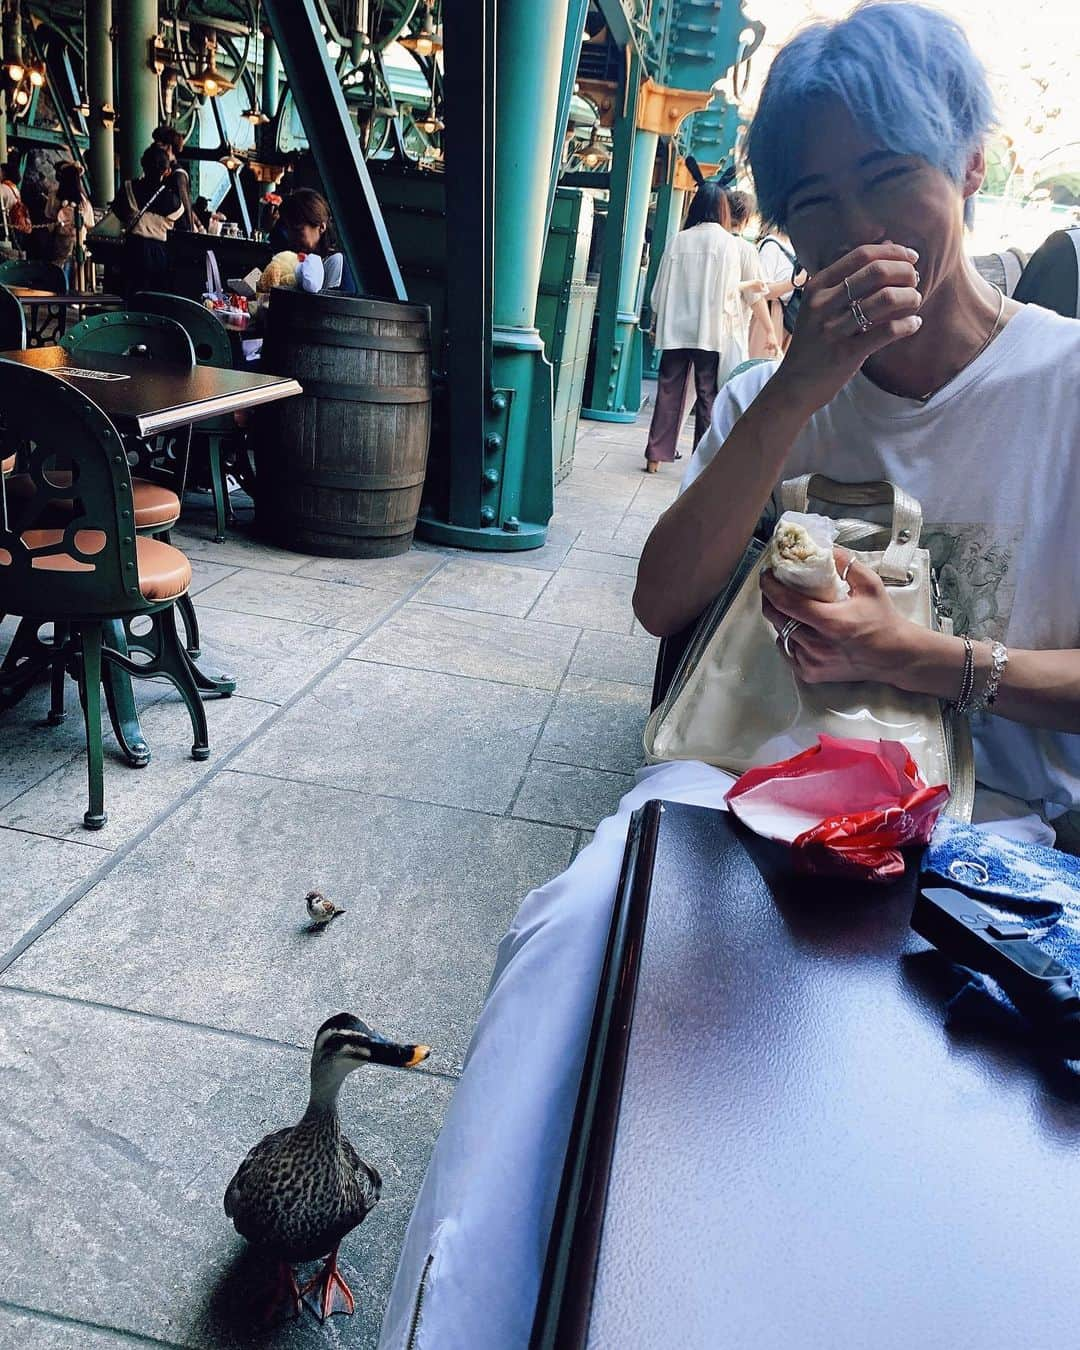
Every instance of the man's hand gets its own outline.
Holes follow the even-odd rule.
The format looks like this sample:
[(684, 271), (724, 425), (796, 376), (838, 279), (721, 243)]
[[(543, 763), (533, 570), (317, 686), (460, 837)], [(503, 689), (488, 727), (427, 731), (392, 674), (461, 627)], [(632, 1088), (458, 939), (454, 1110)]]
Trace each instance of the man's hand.
[(814, 600), (779, 582), (771, 572), (761, 573), (762, 613), (778, 633), (791, 618), (799, 623), (788, 638), (789, 655), (778, 636), (777, 644), (801, 681), (809, 684), (865, 680), (895, 685), (897, 675), (920, 650), (927, 630), (900, 618), (878, 573), (852, 558), (847, 551), (838, 547), (833, 551), (838, 571), (845, 574), (851, 593), (847, 599), (830, 602)]
[[(869, 357), (894, 342), (913, 335), (922, 324), (917, 252), (892, 242), (859, 247), (808, 279), (803, 290), (798, 322), (779, 375), (800, 408), (809, 414), (826, 405), (843, 388)], [(852, 309), (852, 299), (857, 301), (871, 326), (862, 332)]]

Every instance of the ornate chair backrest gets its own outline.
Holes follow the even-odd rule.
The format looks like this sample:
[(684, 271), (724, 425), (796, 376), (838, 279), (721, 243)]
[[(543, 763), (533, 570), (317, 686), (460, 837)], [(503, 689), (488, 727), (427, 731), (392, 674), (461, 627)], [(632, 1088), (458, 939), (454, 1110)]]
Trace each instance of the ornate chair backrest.
[(11, 286), (15, 285), (44, 290), (63, 295), (69, 288), (63, 271), (57, 264), (40, 261), (8, 260), (0, 264), (0, 283)]
[(60, 340), (60, 346), (73, 355), (82, 352), (97, 352), (110, 355), (145, 357), (165, 361), (191, 369), (196, 363), (194, 348), (184, 328), (173, 319), (150, 314), (119, 311), (91, 316), (70, 329)]
[(233, 368), (233, 353), (228, 331), (215, 314), (193, 300), (168, 293), (146, 291), (137, 293), (132, 299), (131, 310), (172, 318), (185, 329), (193, 345), (197, 364), (228, 369)]
[(0, 283), (0, 351), (23, 350), (26, 346), (26, 326), (23, 308), (18, 298), (4, 285)]
[[(53, 619), (78, 619), (134, 613), (146, 608), (139, 585), (130, 471), (119, 433), (104, 413), (81, 392), (47, 372), (0, 359), (0, 439), (6, 445), (19, 445), (34, 490), (12, 501), (0, 479), (0, 612)], [(46, 525), (53, 502), (70, 502), (71, 515), (63, 525)]]

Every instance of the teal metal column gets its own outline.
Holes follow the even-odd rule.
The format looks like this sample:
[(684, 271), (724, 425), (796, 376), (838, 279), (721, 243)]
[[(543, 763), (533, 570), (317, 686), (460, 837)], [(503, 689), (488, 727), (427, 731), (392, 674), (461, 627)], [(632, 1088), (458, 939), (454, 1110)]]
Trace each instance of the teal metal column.
[(276, 117), (278, 106), (278, 93), (280, 81), (280, 58), (276, 41), (268, 34), (262, 34), (262, 111), (272, 120)]
[(636, 55), (630, 65), (624, 110), (615, 129), (610, 199), (601, 270), (595, 362), (587, 404), (580, 415), (587, 419), (625, 423), (634, 422), (641, 405), (641, 343), (638, 304), (641, 258), (658, 138), (656, 133), (637, 130), (636, 116), (641, 66)]
[(118, 75), (123, 95), (117, 118), (119, 133), (120, 173), (123, 179), (137, 177), (141, 171), (139, 163), (141, 155), (149, 145), (158, 120), (158, 80), (149, 63), (149, 43), (158, 31), (158, 0), (117, 0), (115, 10), (117, 38)]
[(105, 205), (112, 201), (116, 190), (113, 122), (114, 112), (112, 21), (112, 0), (86, 0), (87, 81), (88, 87), (86, 91), (90, 112), (88, 119), (89, 139), (88, 163), (90, 196), (97, 205)]
[(658, 191), (650, 249), (650, 257), (643, 294), (643, 329), (642, 333), (643, 373), (644, 378), (656, 378), (659, 370), (660, 352), (654, 346), (647, 330), (652, 328), (654, 316), (651, 309), (650, 298), (664, 251), (678, 232), (681, 224), (686, 194), (684, 190), (674, 188), (670, 178)]
[[(545, 244), (550, 172), (557, 119), (569, 0), (497, 0), (495, 37), (494, 216), (491, 391), (484, 424), (470, 433), (483, 443), (483, 471), (476, 472), (475, 445), (451, 444), (450, 520), (422, 514), (417, 531), (426, 539), (474, 549), (520, 550), (542, 546), (553, 507), (552, 373), (535, 320), (540, 274)], [(447, 46), (447, 72), (454, 54)], [(454, 172), (448, 148), (448, 173)], [(479, 335), (461, 335), (474, 343)]]

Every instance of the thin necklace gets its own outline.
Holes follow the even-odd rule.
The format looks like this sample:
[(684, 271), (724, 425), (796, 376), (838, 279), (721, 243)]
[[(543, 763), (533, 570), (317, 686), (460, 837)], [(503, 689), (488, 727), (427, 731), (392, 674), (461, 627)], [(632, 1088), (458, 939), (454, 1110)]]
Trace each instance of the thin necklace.
[(999, 290), (999, 301), (997, 313), (993, 324), (985, 339), (971, 358), (956, 372), (940, 385), (922, 396), (917, 396), (916, 401), (924, 404), (947, 387), (962, 373), (982, 355), (997, 335), (1000, 330), (1005, 301), (1005, 292)]

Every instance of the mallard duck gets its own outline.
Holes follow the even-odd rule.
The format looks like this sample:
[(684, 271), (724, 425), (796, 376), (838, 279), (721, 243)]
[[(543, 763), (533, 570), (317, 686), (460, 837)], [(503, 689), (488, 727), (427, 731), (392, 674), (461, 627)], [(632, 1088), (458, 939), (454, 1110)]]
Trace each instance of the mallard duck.
[[(264, 1312), (270, 1321), (284, 1302), (295, 1317), (301, 1312), (303, 1296), (317, 1288), (320, 1320), (337, 1311), (354, 1312), (355, 1300), (336, 1263), (341, 1239), (360, 1224), (379, 1200), (382, 1179), (375, 1168), (361, 1159), (341, 1130), (336, 1104), (341, 1084), (349, 1073), (367, 1062), (407, 1068), (421, 1063), (431, 1053), (426, 1045), (394, 1043), (379, 1035), (357, 1018), (344, 1012), (325, 1021), (316, 1034), (311, 1063), (311, 1086), (308, 1107), (297, 1125), (268, 1134), (248, 1154), (227, 1187), (223, 1206), (239, 1234), (277, 1263), (276, 1280)], [(326, 1257), (321, 1271), (301, 1288), (297, 1284), (292, 1265)]]

